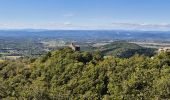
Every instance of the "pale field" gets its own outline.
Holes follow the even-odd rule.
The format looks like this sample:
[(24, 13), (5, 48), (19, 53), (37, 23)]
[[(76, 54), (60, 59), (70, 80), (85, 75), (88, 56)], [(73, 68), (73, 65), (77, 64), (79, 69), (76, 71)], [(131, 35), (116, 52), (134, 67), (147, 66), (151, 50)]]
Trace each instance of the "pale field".
[(148, 42), (131, 42), (129, 43), (134, 43), (144, 47), (153, 48), (157, 48), (166, 47), (170, 47), (170, 43), (162, 43)]
[(14, 60), (20, 58), (22, 56), (5, 56), (6, 59), (13, 59)]
[(5, 61), (0, 59), (0, 63), (4, 62)]

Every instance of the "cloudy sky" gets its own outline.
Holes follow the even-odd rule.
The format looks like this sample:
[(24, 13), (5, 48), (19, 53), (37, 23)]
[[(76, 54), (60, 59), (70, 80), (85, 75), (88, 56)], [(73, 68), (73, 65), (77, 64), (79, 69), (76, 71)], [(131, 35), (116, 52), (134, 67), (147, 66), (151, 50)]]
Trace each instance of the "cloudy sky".
[(113, 29), (148, 30), (170, 30), (170, 0), (0, 0), (0, 29), (21, 29), (25, 28), (44, 29)]

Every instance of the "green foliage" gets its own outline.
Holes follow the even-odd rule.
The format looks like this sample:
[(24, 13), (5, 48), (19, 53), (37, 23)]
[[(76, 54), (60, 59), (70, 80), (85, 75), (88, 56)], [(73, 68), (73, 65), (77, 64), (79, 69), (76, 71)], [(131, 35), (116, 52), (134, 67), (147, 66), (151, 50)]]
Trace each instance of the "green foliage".
[(126, 58), (132, 57), (133, 55), (137, 54), (141, 55), (150, 56), (150, 57), (154, 55), (155, 53), (155, 49), (147, 48), (142, 47), (136, 44), (118, 41), (119, 42), (113, 42), (113, 43), (102, 46), (100, 49), (104, 55), (109, 55), (109, 56), (111, 55), (115, 57)]
[(103, 59), (103, 55), (99, 52), (90, 53), (88, 52), (75, 52), (68, 48), (63, 49), (59, 50), (47, 53), (47, 54), (37, 59), (23, 59), (15, 61), (5, 61), (0, 64), (0, 99), (9, 100), (17, 100), (15, 99), (24, 100), (26, 99), (31, 100), (63, 100), (67, 99), (80, 100), (78, 99), (101, 100), (123, 100), (166, 100), (170, 99), (170, 54), (162, 54), (156, 55), (152, 58), (145, 56), (141, 56), (137, 54), (130, 58), (118, 58), (110, 57)]

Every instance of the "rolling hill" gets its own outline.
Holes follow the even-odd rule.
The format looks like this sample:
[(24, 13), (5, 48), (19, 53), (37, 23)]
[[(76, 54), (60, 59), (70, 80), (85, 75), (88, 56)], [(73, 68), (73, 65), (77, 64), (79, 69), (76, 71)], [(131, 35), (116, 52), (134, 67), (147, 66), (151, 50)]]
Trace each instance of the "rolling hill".
[(131, 57), (136, 54), (148, 56), (150, 56), (150, 57), (154, 55), (156, 50), (155, 49), (142, 47), (136, 44), (132, 43), (124, 42), (120, 41), (116, 41), (118, 42), (115, 42), (102, 46), (98, 48), (95, 48), (102, 52), (103, 55), (106, 56), (111, 56), (123, 58), (127, 58)]

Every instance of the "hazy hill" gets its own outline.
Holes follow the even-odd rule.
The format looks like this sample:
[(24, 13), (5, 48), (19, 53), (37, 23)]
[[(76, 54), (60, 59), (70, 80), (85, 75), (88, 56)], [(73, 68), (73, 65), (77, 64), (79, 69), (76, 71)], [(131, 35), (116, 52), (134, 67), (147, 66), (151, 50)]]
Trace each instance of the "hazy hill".
[(37, 30), (28, 29), (24, 30), (0, 30), (0, 37), (14, 37), (18, 38), (25, 37), (30, 38), (28, 37), (35, 38), (58, 38), (74, 40), (80, 41), (85, 40), (91, 39), (94, 40), (114, 40), (112, 39), (119, 40), (161, 40), (166, 41), (164, 40), (169, 40), (170, 36), (170, 32), (166, 31), (132, 31), (114, 30)]
[(148, 56), (150, 56), (150, 57), (154, 55), (156, 50), (155, 49), (142, 47), (136, 44), (132, 43), (125, 42), (119, 41), (115, 42), (113, 42), (109, 44), (102, 46), (98, 48), (95, 48), (95, 50), (97, 50), (101, 51), (103, 55), (107, 56), (111, 56), (124, 58), (128, 58), (136, 54)]

